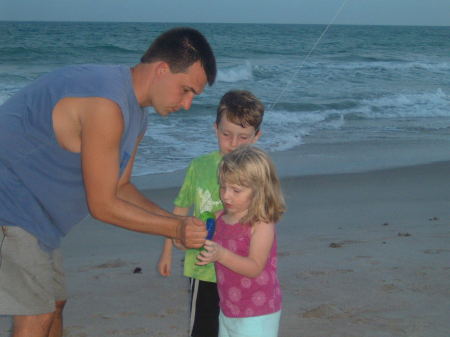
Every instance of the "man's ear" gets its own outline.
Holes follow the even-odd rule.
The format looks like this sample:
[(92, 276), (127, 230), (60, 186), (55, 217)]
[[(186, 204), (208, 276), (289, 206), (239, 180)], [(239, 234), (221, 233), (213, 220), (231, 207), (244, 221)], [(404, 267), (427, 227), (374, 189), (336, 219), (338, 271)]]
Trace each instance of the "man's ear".
[(158, 75), (162, 75), (170, 71), (170, 68), (168, 63), (163, 61), (158, 61), (157, 65), (156, 66), (156, 71)]

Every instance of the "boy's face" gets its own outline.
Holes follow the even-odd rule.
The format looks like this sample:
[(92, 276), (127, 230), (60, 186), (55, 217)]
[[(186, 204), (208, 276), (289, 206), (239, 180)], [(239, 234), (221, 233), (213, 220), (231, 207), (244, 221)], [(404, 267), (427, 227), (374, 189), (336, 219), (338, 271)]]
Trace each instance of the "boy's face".
[(232, 151), (241, 145), (248, 144), (253, 144), (260, 138), (261, 132), (256, 133), (254, 126), (243, 127), (239, 125), (233, 123), (228, 120), (225, 113), (220, 120), (219, 125), (215, 124), (216, 134), (217, 135), (220, 152), (223, 156), (224, 155)]

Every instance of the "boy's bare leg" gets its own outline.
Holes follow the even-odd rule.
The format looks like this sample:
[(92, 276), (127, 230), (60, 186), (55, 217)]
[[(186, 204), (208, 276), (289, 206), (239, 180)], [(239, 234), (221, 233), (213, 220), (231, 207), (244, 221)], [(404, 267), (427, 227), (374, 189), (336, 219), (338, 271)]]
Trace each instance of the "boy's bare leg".
[(57, 301), (55, 304), (55, 308), (54, 317), (50, 328), (49, 337), (62, 337), (63, 335), (63, 310), (66, 303), (66, 301)]
[(35, 315), (22, 315), (14, 316), (14, 326), (13, 333), (12, 337), (48, 337), (50, 327), (54, 317), (54, 312), (50, 313)]

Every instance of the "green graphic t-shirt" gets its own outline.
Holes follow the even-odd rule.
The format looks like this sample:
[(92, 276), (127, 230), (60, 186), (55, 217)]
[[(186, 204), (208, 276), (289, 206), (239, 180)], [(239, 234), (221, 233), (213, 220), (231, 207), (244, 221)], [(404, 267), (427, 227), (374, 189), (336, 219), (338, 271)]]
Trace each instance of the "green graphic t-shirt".
[[(218, 166), (222, 157), (219, 151), (217, 151), (195, 158), (188, 167), (184, 181), (177, 197), (174, 202), (175, 206), (185, 208), (189, 208), (193, 206), (193, 215), (198, 218), (202, 212), (209, 211), (215, 213), (223, 208), (220, 198), (217, 172)], [(188, 249), (185, 254), (184, 271), (184, 276), (195, 278), (203, 281), (216, 282), (215, 271), (213, 263), (203, 266), (196, 265), (197, 260), (196, 258), (199, 253), (199, 249)]]

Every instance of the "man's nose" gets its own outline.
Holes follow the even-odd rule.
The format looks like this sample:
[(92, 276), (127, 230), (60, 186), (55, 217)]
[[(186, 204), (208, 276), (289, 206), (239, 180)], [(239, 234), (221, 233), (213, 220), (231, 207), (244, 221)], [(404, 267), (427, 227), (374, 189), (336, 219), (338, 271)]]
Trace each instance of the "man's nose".
[(184, 98), (182, 102), (182, 106), (184, 110), (189, 110), (192, 104), (193, 98), (193, 96), (188, 96)]

